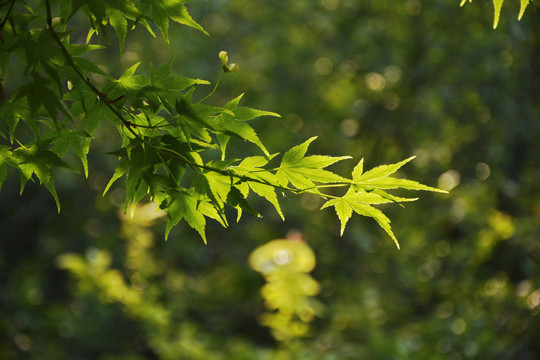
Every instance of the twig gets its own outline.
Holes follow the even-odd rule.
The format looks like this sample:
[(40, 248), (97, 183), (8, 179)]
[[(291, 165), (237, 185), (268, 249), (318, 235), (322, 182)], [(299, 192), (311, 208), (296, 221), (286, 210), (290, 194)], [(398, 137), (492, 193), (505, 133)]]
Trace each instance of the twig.
[(98, 97), (105, 105), (122, 123), (134, 136), (139, 137), (139, 135), (131, 128), (136, 126), (136, 125), (126, 120), (118, 111), (112, 104), (111, 102), (107, 100), (107, 95), (103, 93), (85, 76), (82, 73), (74, 62), (72, 57), (65, 47), (55, 31), (53, 27), (50, 3), (50, 0), (45, 0), (47, 16), (47, 23), (49, 31), (51, 35), (61, 50), (70, 67), (72, 68), (81, 79)]
[(9, 3), (10, 4), (8, 9), (6, 15), (0, 24), (0, 32), (3, 30), (11, 12), (16, 1), (17, 0), (9, 0), (5, 2), (1, 4), (0, 3), (0, 7), (5, 5)]

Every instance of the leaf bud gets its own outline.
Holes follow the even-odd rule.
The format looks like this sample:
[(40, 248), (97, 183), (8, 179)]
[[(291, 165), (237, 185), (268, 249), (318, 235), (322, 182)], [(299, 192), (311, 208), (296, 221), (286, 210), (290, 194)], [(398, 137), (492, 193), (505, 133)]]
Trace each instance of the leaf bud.
[(219, 57), (221, 61), (223, 66), (226, 67), (228, 62), (228, 53), (226, 51), (222, 51), (219, 53)]
[(235, 73), (239, 72), (239, 65), (236, 63), (231, 64), (228, 68), (228, 72)]

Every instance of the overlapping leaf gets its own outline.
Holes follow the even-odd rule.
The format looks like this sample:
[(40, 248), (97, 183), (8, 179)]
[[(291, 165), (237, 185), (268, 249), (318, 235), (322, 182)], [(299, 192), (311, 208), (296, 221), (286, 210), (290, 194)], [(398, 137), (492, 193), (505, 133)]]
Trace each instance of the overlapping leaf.
[(166, 204), (162, 204), (162, 207), (167, 214), (167, 223), (165, 237), (167, 239), (170, 231), (180, 220), (185, 219), (191, 227), (197, 231), (206, 244), (206, 238), (205, 231), (206, 221), (204, 215), (198, 209), (198, 197), (194, 188), (184, 191), (174, 191), (169, 194), (168, 201)]
[(31, 179), (33, 174), (35, 174), (39, 180), (49, 191), (52, 195), (56, 203), (58, 211), (60, 211), (60, 204), (56, 190), (54, 185), (55, 181), (51, 173), (51, 168), (57, 167), (72, 169), (56, 154), (44, 148), (43, 144), (36, 143), (29, 148), (21, 147), (14, 151), (10, 163), (19, 169), (21, 181), (21, 194), (23, 191), (26, 183)]
[(245, 176), (245, 180), (251, 190), (261, 197), (263, 197), (273, 205), (280, 216), (284, 221), (284, 216), (280, 207), (275, 188), (278, 184), (275, 175), (270, 171), (263, 168), (269, 161), (278, 154), (273, 154), (267, 158), (260, 156), (249, 157), (244, 159), (238, 166), (232, 168), (234, 172), (240, 176)]
[(72, 131), (65, 129), (59, 132), (50, 149), (52, 151), (61, 157), (65, 155), (71, 148), (81, 161), (83, 166), (85, 177), (88, 177), (88, 166), (87, 157), (91, 140), (90, 136), (88, 133), (81, 131)]

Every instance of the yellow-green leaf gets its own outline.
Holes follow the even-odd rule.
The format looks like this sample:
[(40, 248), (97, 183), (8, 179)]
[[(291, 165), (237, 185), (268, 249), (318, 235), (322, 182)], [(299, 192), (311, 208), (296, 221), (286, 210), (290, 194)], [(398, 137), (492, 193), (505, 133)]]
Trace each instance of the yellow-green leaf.
[(493, 0), (494, 10), (494, 19), (493, 28), (495, 29), (498, 25), (501, 10), (502, 6), (504, 0)]
[(390, 220), (379, 210), (371, 206), (365, 204), (359, 203), (349, 203), (352, 208), (357, 214), (374, 218), (377, 222), (394, 241), (398, 249), (400, 248), (400, 245), (392, 231), (390, 224)]
[(382, 165), (374, 168), (364, 173), (358, 178), (353, 178), (354, 181), (369, 181), (378, 179), (386, 177), (394, 173), (405, 164), (415, 158), (414, 156), (395, 164), (386, 165)]
[(518, 16), (518, 20), (521, 20), (522, 17), (526, 8), (530, 1), (531, 0), (521, 0), (520, 7), (519, 15)]
[(274, 187), (267, 185), (255, 182), (249, 182), (249, 187), (258, 195), (265, 198), (267, 200), (273, 205), (280, 216), (282, 220), (284, 220), (284, 216), (280, 207), (277, 196), (275, 192)]
[(318, 137), (311, 137), (311, 138), (307, 140), (303, 143), (295, 146), (286, 152), (285, 153), (282, 159), (281, 165), (290, 164), (294, 163), (300, 160), (305, 154), (310, 143), (316, 139)]
[(338, 217), (341, 223), (340, 235), (342, 236), (345, 229), (345, 227), (349, 219), (351, 218), (352, 214), (352, 209), (351, 207), (346, 200), (342, 199), (338, 199), (341, 200), (337, 202), (334, 206)]
[(401, 188), (411, 190), (420, 190), (438, 192), (443, 193), (447, 193), (447, 191), (424, 185), (415, 181), (404, 179), (399, 179), (391, 177), (388, 177), (379, 179), (355, 182), (355, 185), (362, 187), (382, 189), (392, 189)]
[(183, 218), (187, 221), (189, 225), (199, 233), (206, 245), (205, 227), (206, 223), (203, 213), (197, 210), (198, 199), (193, 188), (185, 192), (180, 192), (170, 193), (171, 197), (171, 202), (164, 210), (168, 216), (165, 237), (167, 240), (171, 228), (179, 222)]
[(362, 158), (353, 170), (352, 174), (353, 180), (358, 179), (360, 178), (363, 172), (363, 165), (364, 159)]

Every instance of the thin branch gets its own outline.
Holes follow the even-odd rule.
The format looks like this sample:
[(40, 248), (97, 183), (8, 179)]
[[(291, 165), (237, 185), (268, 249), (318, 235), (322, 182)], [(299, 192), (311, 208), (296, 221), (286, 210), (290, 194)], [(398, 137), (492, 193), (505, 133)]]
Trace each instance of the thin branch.
[(10, 15), (16, 1), (17, 0), (9, 0), (11, 1), (7, 1), (1, 4), (0, 3), (0, 7), (5, 5), (9, 3), (9, 7), (7, 11), (6, 15), (0, 24), (0, 32), (2, 31)]
[(105, 105), (122, 123), (133, 135), (139, 138), (141, 137), (131, 128), (136, 126), (136, 125), (126, 120), (111, 103), (112, 102), (107, 101), (107, 95), (103, 93), (82, 73), (74, 62), (72, 56), (65, 47), (55, 31), (53, 27), (51, 9), (50, 4), (50, 0), (45, 0), (47, 16), (47, 25), (51, 35), (61, 50), (68, 64), (88, 87), (92, 90)]

